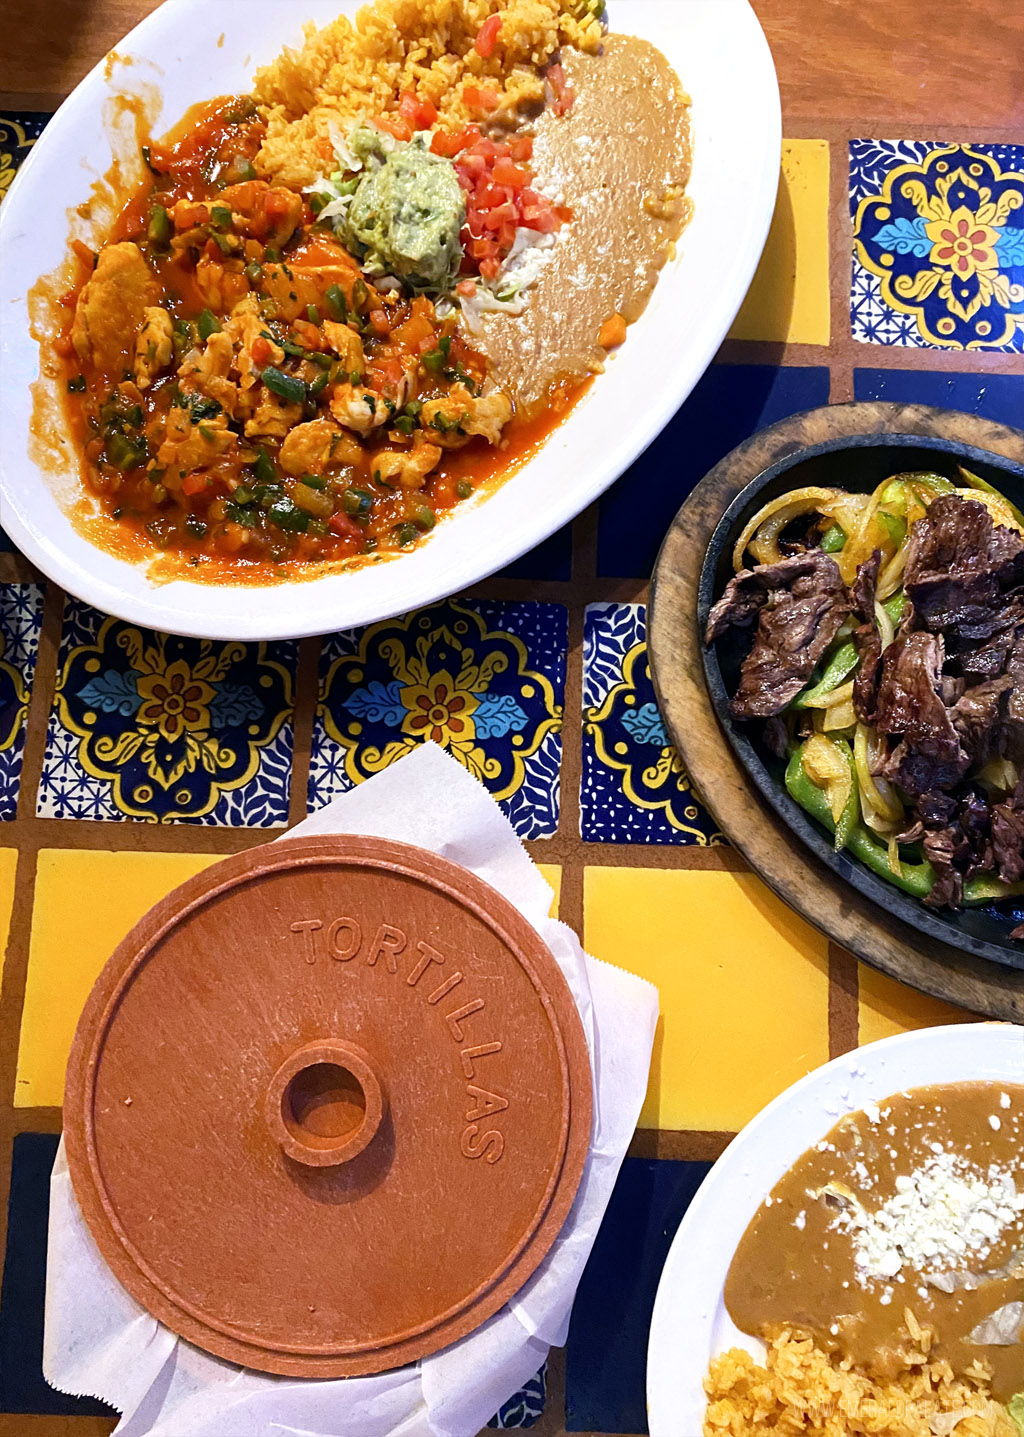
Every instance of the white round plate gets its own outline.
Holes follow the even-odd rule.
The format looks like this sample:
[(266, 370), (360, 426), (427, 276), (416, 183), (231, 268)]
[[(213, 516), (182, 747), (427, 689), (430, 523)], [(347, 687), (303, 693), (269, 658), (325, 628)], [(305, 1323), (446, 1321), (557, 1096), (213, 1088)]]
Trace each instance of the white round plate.
[(989, 1080), (1008, 1083), (1024, 1082), (1024, 1029), (1008, 1024), (967, 1024), (921, 1030), (876, 1042), (819, 1068), (778, 1097), (742, 1131), (708, 1175), (680, 1224), (664, 1267), (654, 1307), (648, 1353), (647, 1392), (650, 1437), (700, 1437), (706, 1405), (702, 1384), (712, 1358), (733, 1347), (742, 1347), (761, 1359), (765, 1347), (733, 1326), (724, 1305), (723, 1290), (733, 1255), (757, 1208), (786, 1171), (811, 1146), (825, 1136), (843, 1114), (906, 1089), (942, 1083)]
[[(54, 493), (54, 478), (44, 476), (29, 457), (30, 389), (38, 374), (39, 351), (29, 332), (27, 293), (40, 276), (55, 270), (67, 254), (67, 209), (88, 199), (91, 184), (110, 169), (111, 149), (102, 114), (112, 86), (100, 65), (84, 80), (45, 129), (0, 209), (0, 429), (0, 520), (16, 545), (46, 574), (80, 598), (123, 619), (191, 636), (245, 639), (298, 637), (380, 620), (463, 589), (511, 562), (569, 521), (620, 476), (669, 421), (715, 355), (747, 291), (764, 245), (777, 193), (781, 140), (780, 98), (770, 51), (748, 0), (608, 0), (611, 28), (648, 38), (666, 54), (692, 96), (696, 154), (690, 191), (696, 213), (629, 342), (539, 454), (491, 497), (457, 512), (414, 551), (391, 561), (310, 581), (265, 587), (219, 587), (182, 581), (153, 585), (144, 568), (98, 550), (75, 529)], [(113, 66), (113, 82), (121, 91), (140, 81), (158, 86), (163, 105), (153, 133), (162, 134), (193, 104), (218, 95), (248, 91), (255, 69), (300, 40), (304, 21), (321, 24), (358, 8), (358, 0), (167, 0), (116, 49), (132, 63)]]

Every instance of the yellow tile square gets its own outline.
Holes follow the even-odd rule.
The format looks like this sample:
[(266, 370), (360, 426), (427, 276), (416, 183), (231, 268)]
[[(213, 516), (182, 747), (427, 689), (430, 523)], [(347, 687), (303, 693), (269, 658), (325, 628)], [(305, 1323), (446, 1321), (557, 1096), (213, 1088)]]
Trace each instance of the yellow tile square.
[(127, 853), (43, 850), (38, 854), (29, 959), (20, 1039), (14, 1103), (18, 1107), (59, 1107), (62, 1103), (66, 1062), (78, 1019), (94, 980), (118, 943), (153, 904), (185, 880), (218, 861), (217, 856), (205, 854)]
[(550, 912), (551, 917), (558, 918), (560, 910), (562, 868), (556, 865), (537, 864), (538, 870), (552, 889), (554, 893), (553, 903)]
[(858, 967), (859, 993), (859, 1040), (862, 1045), (887, 1037), (921, 1028), (977, 1020), (976, 1015), (921, 993), (885, 976), (867, 965), (861, 963)]
[(0, 976), (1, 978), (9, 933), (10, 921), (13, 910), (15, 880), (18, 858), (17, 849), (0, 849)]
[(828, 142), (820, 140), (788, 140), (783, 142), (780, 188), (770, 235), (756, 275), (729, 337), (736, 339), (829, 345), (831, 335), (831, 318), (829, 265), (829, 189), (830, 155)]
[(660, 989), (661, 1011), (649, 1089), (639, 1126), (666, 1129), (737, 1130), (783, 1089), (828, 1058), (828, 941), (789, 910), (754, 875), (719, 872), (658, 871), (621, 868), (589, 868), (584, 879), (585, 945), (593, 955), (648, 978)]

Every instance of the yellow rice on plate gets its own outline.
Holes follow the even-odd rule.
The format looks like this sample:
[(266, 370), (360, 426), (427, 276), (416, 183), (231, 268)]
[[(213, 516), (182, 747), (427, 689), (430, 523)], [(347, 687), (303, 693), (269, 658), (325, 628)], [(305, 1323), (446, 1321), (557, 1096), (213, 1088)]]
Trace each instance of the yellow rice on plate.
[[(393, 112), (405, 91), (434, 104), (451, 129), (481, 117), (465, 102), (464, 88), (485, 86), (500, 93), (498, 117), (539, 102), (545, 93), (542, 70), (565, 45), (593, 53), (599, 48), (603, 32), (597, 0), (379, 0), (360, 9), (353, 22), (344, 15), (319, 31), (308, 25), (303, 48), (286, 53), (256, 75), (255, 93), (269, 127), (256, 165), (270, 181), (300, 189), (334, 168), (331, 133), (363, 116), (369, 118)], [(484, 22), (498, 12), (503, 22), (493, 53), (485, 60), (473, 46)]]
[(988, 1392), (989, 1370), (980, 1360), (967, 1378), (957, 1378), (947, 1362), (929, 1358), (932, 1334), (919, 1326), (909, 1310), (906, 1315), (908, 1330), (918, 1350), (909, 1354), (901, 1371), (888, 1380), (873, 1379), (819, 1350), (811, 1339), (784, 1330), (770, 1345), (764, 1366), (759, 1366), (745, 1350), (733, 1349), (712, 1361), (704, 1386), (709, 1399), (704, 1422), (704, 1437), (750, 1437), (754, 1434), (770, 1434), (774, 1437), (909, 1437), (1018, 1437), (1017, 1428), (1005, 1409)]

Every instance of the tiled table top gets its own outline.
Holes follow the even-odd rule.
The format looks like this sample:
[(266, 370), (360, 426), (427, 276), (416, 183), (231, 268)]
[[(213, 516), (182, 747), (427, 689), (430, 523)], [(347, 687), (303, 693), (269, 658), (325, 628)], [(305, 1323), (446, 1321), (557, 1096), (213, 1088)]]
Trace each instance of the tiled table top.
[[(558, 891), (561, 915), (581, 931), (591, 952), (649, 976), (661, 989), (662, 1011), (650, 1088), (636, 1137), (577, 1303), (568, 1348), (533, 1385), (500, 1414), (504, 1425), (539, 1423), (541, 1433), (644, 1431), (643, 1369), (649, 1308), (667, 1244), (701, 1177), (734, 1132), (785, 1086), (831, 1055), (908, 1027), (964, 1017), (864, 969), (781, 906), (725, 843), (666, 738), (651, 686), (645, 646), (646, 581), (665, 527), (692, 486), (729, 449), (766, 423), (822, 403), (874, 398), (923, 401), (1024, 424), (1024, 23), (996, 0), (976, 5), (971, 35), (941, 51), (950, 94), (909, 0), (841, 5), (813, 0), (759, 0), (780, 65), (788, 131), (776, 219), (760, 273), (720, 357), (664, 434), (600, 503), (522, 562), (466, 595), (383, 624), (299, 644), (209, 644), (137, 630), (92, 610), (46, 584), (0, 539), (0, 941), (9, 933), (0, 999), (0, 1192), (10, 1187), (0, 1306), (0, 1434), (83, 1437), (112, 1429), (98, 1407), (50, 1392), (39, 1370), (47, 1192), (68, 1046), (84, 996), (111, 948), (152, 902), (205, 864), (258, 843), (432, 738), (487, 784)], [(36, 78), (0, 59), (0, 100), (14, 100), (0, 117), (0, 196), (60, 94), (86, 65), (19, 11), (14, 36), (34, 58)], [(58, 1), (98, 55), (152, 0)], [(961, 12), (947, 0), (936, 0), (935, 27)]]

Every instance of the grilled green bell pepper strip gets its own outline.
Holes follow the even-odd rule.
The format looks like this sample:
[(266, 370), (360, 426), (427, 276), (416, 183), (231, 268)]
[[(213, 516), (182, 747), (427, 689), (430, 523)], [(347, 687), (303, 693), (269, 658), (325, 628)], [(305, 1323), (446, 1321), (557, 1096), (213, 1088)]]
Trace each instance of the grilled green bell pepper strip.
[(855, 644), (850, 641), (841, 646), (830, 659), (819, 681), (811, 687), (803, 691), (791, 702), (791, 709), (802, 709), (812, 706), (840, 686), (857, 667), (859, 658)]
[[(895, 874), (889, 866), (887, 848), (878, 843), (858, 820), (852, 825), (846, 838), (845, 849), (879, 876), (915, 897), (925, 898), (934, 885), (936, 873), (928, 861), (918, 864), (901, 863), (902, 876)], [(830, 832), (834, 833), (836, 828), (825, 793), (812, 781), (803, 768), (803, 745), (793, 751), (786, 769), (785, 786), (794, 801)]]
[(1005, 899), (1024, 895), (1024, 882), (1005, 883), (992, 874), (981, 874), (965, 882), (964, 887), (963, 902), (965, 906), (975, 906), (1000, 901)]
[(822, 536), (818, 546), (826, 553), (840, 552), (847, 542), (847, 535), (840, 525), (832, 523)]

